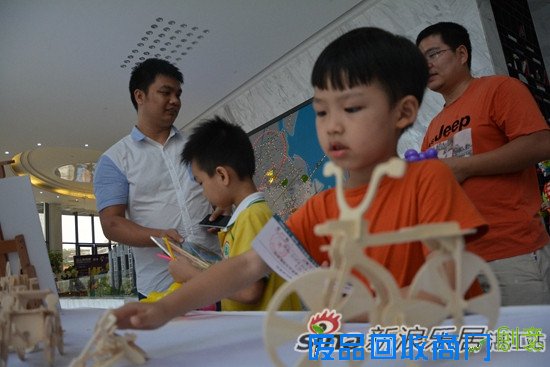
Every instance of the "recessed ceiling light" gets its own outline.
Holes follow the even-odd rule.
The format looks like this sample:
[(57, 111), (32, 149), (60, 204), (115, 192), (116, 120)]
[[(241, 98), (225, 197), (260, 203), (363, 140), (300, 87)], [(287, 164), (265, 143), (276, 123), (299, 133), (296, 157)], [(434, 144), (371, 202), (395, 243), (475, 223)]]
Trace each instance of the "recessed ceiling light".
[(41, 143), (37, 143), (37, 146), (41, 146), (42, 144)]
[(6, 156), (7, 155), (11, 153), (9, 151), (5, 151)]
[(88, 147), (90, 145), (88, 144), (84, 144), (85, 147)]
[(58, 195), (55, 197), (59, 199), (61, 197)]

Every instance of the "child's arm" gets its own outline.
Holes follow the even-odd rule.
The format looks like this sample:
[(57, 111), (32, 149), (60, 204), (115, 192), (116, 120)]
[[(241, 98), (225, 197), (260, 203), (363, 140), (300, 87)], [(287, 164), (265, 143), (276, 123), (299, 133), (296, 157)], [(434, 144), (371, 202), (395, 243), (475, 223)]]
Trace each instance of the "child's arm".
[(171, 319), (201, 307), (212, 304), (235, 293), (241, 289), (261, 279), (271, 270), (253, 249), (252, 249), (240, 255), (215, 264), (192, 279), (179, 289), (154, 303), (143, 303), (135, 302), (129, 303), (113, 311), (117, 319), (117, 326), (122, 329), (130, 328), (139, 329), (154, 329), (163, 325)]
[[(182, 257), (177, 257), (169, 263), (169, 271), (175, 281), (180, 283), (187, 282), (205, 270), (201, 270), (192, 265), (188, 260)], [(262, 297), (265, 285), (264, 279), (262, 279), (245, 288), (238, 291), (227, 298), (231, 300), (245, 304), (256, 304)]]
[(194, 266), (186, 259), (182, 257), (176, 257), (176, 258), (169, 263), (168, 268), (169, 272), (172, 276), (176, 282), (182, 283), (188, 281), (202, 272), (202, 271)]
[(242, 289), (228, 297), (225, 297), (233, 301), (239, 302), (245, 304), (254, 304), (258, 303), (261, 299), (263, 295), (265, 286), (265, 278), (264, 278), (243, 289)]

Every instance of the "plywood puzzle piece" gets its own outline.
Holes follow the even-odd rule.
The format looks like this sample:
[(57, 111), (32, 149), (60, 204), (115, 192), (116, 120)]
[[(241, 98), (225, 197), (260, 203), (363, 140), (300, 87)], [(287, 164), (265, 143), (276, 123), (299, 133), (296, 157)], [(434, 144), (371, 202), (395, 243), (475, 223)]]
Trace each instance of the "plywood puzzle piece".
[[(46, 362), (49, 366), (53, 365), (56, 347), (61, 355), (63, 351), (63, 334), (59, 312), (59, 300), (57, 295), (49, 290), (37, 290), (37, 279), (21, 275), (0, 277), (0, 366), (7, 366), (9, 351), (11, 347), (22, 361), (26, 359), (26, 350), (34, 350), (41, 346), (43, 349)], [(9, 265), (7, 271), (9, 275)]]
[[(330, 161), (324, 166), (325, 176), (334, 175), (336, 179), (336, 196), (340, 213), (339, 218), (317, 225), (314, 230), (316, 234), (331, 237), (331, 243), (325, 247), (331, 261), (330, 268), (320, 268), (306, 273), (287, 283), (278, 290), (269, 304), (264, 325), (264, 342), (271, 359), (277, 367), (285, 365), (280, 357), (281, 347), (296, 341), (299, 336), (307, 331), (307, 323), (311, 316), (326, 309), (333, 310), (342, 315), (342, 322), (368, 319), (371, 325), (391, 326), (395, 325), (432, 327), (451, 317), (457, 329), (462, 326), (465, 312), (484, 315), (490, 329), (495, 326), (500, 305), (500, 294), (497, 281), (489, 266), (481, 258), (464, 250), (464, 235), (474, 232), (470, 230), (462, 230), (456, 222), (417, 225), (391, 232), (369, 233), (369, 223), (362, 218), (373, 200), (383, 177), (401, 178), (405, 173), (406, 163), (397, 157), (375, 167), (368, 190), (360, 204), (352, 209), (344, 198), (344, 175), (341, 169)], [(416, 274), (408, 291), (400, 290), (391, 272), (365, 255), (365, 247), (399, 244), (420, 240), (432, 250), (425, 263)], [(297, 320), (280, 311), (280, 307), (287, 297), (293, 293), (298, 295), (309, 312), (303, 320)], [(490, 288), (488, 292), (466, 300), (465, 293), (481, 274), (487, 278)], [(352, 268), (368, 281), (371, 289), (356, 276), (352, 274)], [(308, 365), (308, 356), (306, 352), (304, 357), (297, 362), (297, 366)], [(349, 363), (355, 365), (357, 360)]]
[(116, 326), (116, 318), (110, 309), (104, 313), (96, 324), (94, 333), (80, 355), (71, 362), (70, 367), (86, 367), (88, 362), (93, 363), (89, 366), (98, 367), (108, 367), (113, 365), (122, 358), (126, 358), (131, 362), (135, 364), (144, 364), (147, 359), (147, 355), (140, 347), (135, 344), (136, 336), (128, 333), (121, 335), (115, 334)]

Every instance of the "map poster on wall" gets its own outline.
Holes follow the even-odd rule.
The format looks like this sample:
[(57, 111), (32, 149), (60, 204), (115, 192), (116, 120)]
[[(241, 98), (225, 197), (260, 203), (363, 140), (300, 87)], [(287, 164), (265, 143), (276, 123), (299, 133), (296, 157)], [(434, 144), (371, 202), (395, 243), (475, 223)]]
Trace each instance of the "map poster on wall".
[(273, 212), (285, 220), (311, 196), (326, 189), (334, 186), (334, 177), (323, 177), (322, 170), (323, 166), (328, 160), (319, 145), (316, 134), (315, 125), (315, 115), (310, 99), (295, 108), (256, 129), (249, 134), (255, 152), (256, 162), (256, 173), (253, 179), (259, 190), (265, 193), (266, 199)]

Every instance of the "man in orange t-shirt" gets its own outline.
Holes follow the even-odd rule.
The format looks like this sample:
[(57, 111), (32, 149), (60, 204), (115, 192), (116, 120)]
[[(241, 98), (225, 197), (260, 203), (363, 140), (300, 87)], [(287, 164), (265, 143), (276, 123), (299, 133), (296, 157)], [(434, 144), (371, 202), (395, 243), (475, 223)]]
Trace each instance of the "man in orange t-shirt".
[(468, 244), (468, 249), (488, 261), (500, 283), (503, 305), (550, 303), (550, 240), (538, 213), (540, 202), (535, 164), (550, 157), (550, 130), (528, 89), (518, 80), (504, 76), (473, 78), (470, 71), (471, 57), (471, 46), (467, 29), (455, 23), (443, 22), (428, 27), (419, 34), (416, 43), (427, 59), (430, 70), (428, 88), (441, 94), (446, 102), (443, 109), (431, 122), (426, 132), (422, 146), (422, 151), (432, 147), (438, 149), (438, 155), (452, 170), (465, 191), (489, 224), (489, 231), (484, 237)]

